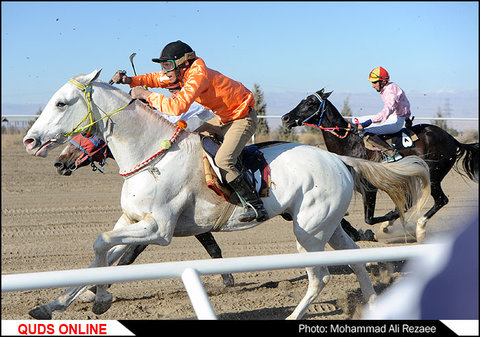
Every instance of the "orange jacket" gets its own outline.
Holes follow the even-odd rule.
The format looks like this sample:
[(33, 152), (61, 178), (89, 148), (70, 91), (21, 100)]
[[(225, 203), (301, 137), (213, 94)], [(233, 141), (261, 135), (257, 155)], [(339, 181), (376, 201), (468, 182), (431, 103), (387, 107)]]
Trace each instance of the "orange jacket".
[[(254, 108), (254, 96), (248, 89), (239, 82), (233, 80), (212, 69), (207, 68), (204, 62), (201, 58), (197, 58), (193, 63), (186, 71), (180, 84), (182, 88), (174, 98), (168, 98), (159, 93), (153, 93), (149, 95), (147, 99), (150, 104), (164, 114), (178, 116), (189, 110), (191, 104), (195, 101), (210, 110), (220, 118), (221, 122), (225, 123), (245, 117), (249, 112), (249, 107)], [(132, 77), (132, 82), (129, 87), (141, 86), (145, 85), (152, 88), (159, 87), (165, 88), (172, 85), (164, 75), (162, 77), (162, 72), (151, 73)]]

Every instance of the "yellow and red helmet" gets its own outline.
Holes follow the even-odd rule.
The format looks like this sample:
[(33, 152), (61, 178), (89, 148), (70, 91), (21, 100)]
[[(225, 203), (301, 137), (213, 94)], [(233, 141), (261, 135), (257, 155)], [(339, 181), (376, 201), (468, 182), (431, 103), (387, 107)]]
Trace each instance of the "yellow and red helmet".
[(389, 75), (387, 71), (382, 67), (377, 67), (370, 72), (368, 80), (371, 82), (382, 81), (389, 81)]

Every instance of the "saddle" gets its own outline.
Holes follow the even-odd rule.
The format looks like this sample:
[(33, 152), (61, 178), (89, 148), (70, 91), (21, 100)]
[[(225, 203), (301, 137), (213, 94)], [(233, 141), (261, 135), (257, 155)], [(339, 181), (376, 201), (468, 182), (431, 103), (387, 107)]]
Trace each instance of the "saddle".
[[(239, 171), (252, 183), (260, 197), (268, 197), (271, 183), (270, 172), (270, 168), (263, 155), (260, 150), (279, 143), (285, 143), (280, 141), (269, 141), (264, 143), (253, 144), (245, 147), (238, 159), (236, 166)], [(221, 196), (227, 201), (232, 202), (231, 198), (234, 194), (233, 191), (223, 179), (219, 169), (215, 162), (215, 156), (221, 144), (221, 142), (215, 137), (200, 134), (202, 147), (204, 151), (204, 164), (205, 174), (207, 182), (207, 186), (214, 191), (217, 195)]]
[[(395, 133), (391, 134), (383, 134), (378, 136), (387, 143), (394, 149), (399, 150), (414, 147), (414, 142), (418, 140), (418, 137), (413, 130), (409, 129), (412, 125), (413, 118), (406, 120), (406, 127)], [(378, 151), (378, 148), (372, 144), (368, 142), (368, 137), (363, 137), (364, 141), (365, 147), (371, 150)]]

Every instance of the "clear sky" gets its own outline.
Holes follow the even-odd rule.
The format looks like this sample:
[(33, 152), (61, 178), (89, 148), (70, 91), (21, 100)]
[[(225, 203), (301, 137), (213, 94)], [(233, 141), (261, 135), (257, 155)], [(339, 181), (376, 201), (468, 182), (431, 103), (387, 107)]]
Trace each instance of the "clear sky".
[(251, 89), (257, 82), (265, 92), (299, 91), (306, 92), (326, 87), (330, 90), (349, 92), (371, 92), (372, 88), (366, 79), (370, 70), (381, 65), (390, 72), (391, 79), (405, 89), (422, 91), (455, 90), (459, 89), (478, 90), (479, 37), (478, 2), (261, 2), (40, 2), (14, 2), (2, 1), (1, 31), (2, 37), (1, 59), (2, 103), (44, 104), (72, 76), (103, 68), (101, 79), (107, 82), (117, 69), (124, 69), (132, 75), (129, 57), (133, 52), (137, 53), (134, 62), (138, 74), (159, 71), (158, 64), (151, 62), (152, 58), (158, 57), (165, 44), (179, 39), (190, 45), (209, 67), (241, 82)]

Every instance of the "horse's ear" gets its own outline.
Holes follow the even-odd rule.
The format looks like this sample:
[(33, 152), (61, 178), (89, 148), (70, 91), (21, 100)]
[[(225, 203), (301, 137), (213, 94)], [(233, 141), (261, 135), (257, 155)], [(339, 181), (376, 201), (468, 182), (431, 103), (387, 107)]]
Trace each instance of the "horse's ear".
[(326, 99), (334, 92), (332, 90), (331, 92), (325, 93), (323, 94), (323, 98)]
[(81, 75), (77, 80), (81, 83), (86, 86), (90, 84), (94, 81), (97, 80), (103, 68), (100, 68), (98, 71), (97, 69), (86, 75)]
[(94, 81), (97, 80), (103, 68), (98, 69), (100, 70), (95, 70), (87, 76), (88, 84), (89, 84)]
[(322, 99), (326, 99), (330, 96), (333, 91), (326, 93), (325, 94), (325, 90), (323, 87), (321, 90), (317, 91), (317, 95), (318, 93)]

